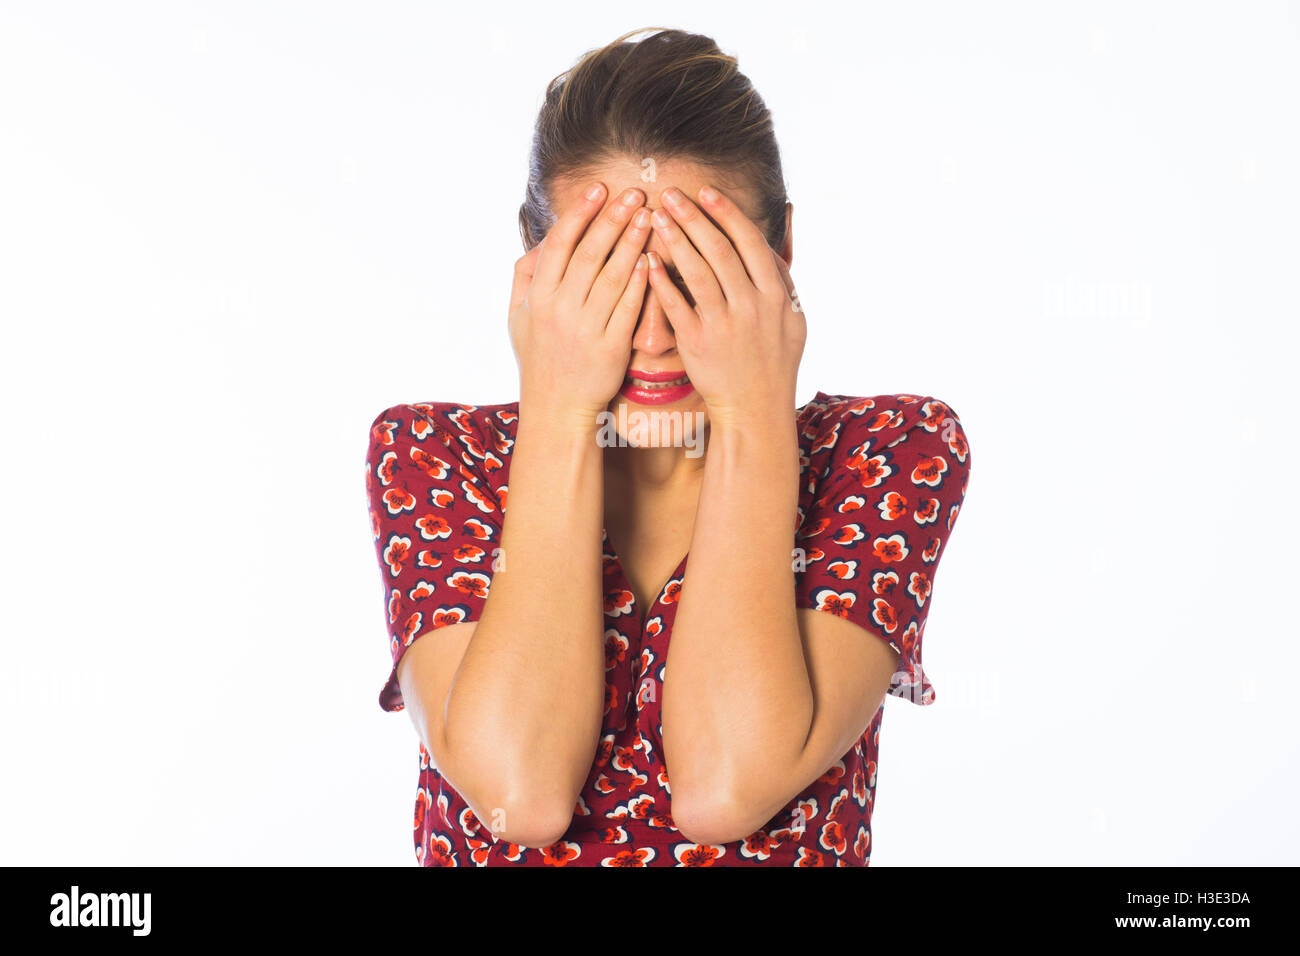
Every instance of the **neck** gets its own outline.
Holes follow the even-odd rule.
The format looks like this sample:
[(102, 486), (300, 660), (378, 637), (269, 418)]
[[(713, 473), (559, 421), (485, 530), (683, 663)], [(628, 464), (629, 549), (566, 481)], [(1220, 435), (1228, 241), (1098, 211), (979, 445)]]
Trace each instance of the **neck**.
[[(672, 494), (697, 485), (703, 476), (706, 455), (688, 456), (686, 448), (669, 446), (659, 447), (637, 447), (630, 445), (617, 445), (604, 448), (604, 470), (606, 485), (611, 491), (630, 496)], [(707, 430), (704, 446), (707, 447)]]

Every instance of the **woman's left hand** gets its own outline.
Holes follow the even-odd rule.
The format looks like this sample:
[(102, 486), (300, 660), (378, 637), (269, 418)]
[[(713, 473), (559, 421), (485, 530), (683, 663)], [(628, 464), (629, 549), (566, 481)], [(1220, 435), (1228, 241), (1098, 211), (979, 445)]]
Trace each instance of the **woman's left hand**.
[(666, 273), (662, 259), (651, 253), (650, 283), (673, 326), (675, 340), (689, 378), (706, 405), (711, 425), (740, 424), (793, 410), (797, 373), (806, 337), (806, 323), (785, 261), (769, 246), (761, 230), (729, 198), (706, 186), (700, 191), (699, 206), (674, 188), (661, 193), (661, 209), (671, 214), (667, 226), (653, 225), (695, 302), (693, 307)]

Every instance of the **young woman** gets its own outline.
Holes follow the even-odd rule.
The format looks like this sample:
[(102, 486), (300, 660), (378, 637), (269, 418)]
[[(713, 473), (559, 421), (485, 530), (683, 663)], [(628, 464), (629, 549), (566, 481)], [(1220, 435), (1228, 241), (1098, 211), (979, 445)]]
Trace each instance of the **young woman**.
[(483, 407), (436, 400), (392, 406), (377, 416), (370, 431), (367, 484), (394, 666), (379, 699), (384, 710), (407, 710), (421, 738), (413, 844), (421, 865), (682, 866), (686, 865), (861, 866), (869, 863), (879, 732), (886, 694), (929, 705), (935, 696), (921, 665), (921, 641), (938, 563), (964, 497), (971, 462), (964, 432), (951, 406), (926, 395), (817, 396), (796, 410), (796, 377), (806, 325), (790, 276), (792, 221), (770, 115), (748, 81), (708, 37), (664, 30), (634, 43), (622, 36), (552, 81), (537, 122), (509, 318), (520, 374), (520, 401)]

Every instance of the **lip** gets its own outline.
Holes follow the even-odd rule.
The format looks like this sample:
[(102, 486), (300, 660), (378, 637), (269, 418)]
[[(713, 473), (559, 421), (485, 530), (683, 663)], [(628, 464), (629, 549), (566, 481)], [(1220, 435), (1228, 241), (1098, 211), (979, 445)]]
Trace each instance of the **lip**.
[[(626, 382), (619, 390), (620, 395), (637, 404), (644, 405), (663, 405), (680, 401), (695, 391), (694, 387), (690, 382), (677, 386), (650, 388), (636, 386), (630, 382)], [(682, 376), (671, 374), (664, 377), (668, 380)]]
[(625, 380), (633, 378), (644, 381), (658, 383), (670, 381), (686, 376), (685, 370), (651, 371), (628, 369)]

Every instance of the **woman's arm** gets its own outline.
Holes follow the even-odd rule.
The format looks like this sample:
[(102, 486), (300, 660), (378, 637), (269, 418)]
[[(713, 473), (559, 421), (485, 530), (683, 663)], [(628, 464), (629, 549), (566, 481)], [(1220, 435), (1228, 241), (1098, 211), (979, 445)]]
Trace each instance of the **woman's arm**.
[[(570, 825), (577, 797), (590, 771), (601, 728), (605, 696), (601, 571), (603, 482), (601, 450), (593, 440), (591, 423), (576, 423), (522, 398), (510, 473), (508, 512), (502, 527), (501, 562), (494, 574), (489, 597), (447, 697), (443, 746), (458, 777), (447, 777), (486, 825), (504, 827), (515, 843), (543, 846), (556, 841)], [(484, 804), (474, 806), (470, 793)]]
[(574, 209), (560, 217), (544, 241), (517, 262), (510, 306), (510, 331), (520, 367), (520, 415), (511, 460), (507, 515), (502, 524), (501, 557), (488, 598), (445, 702), (444, 744), (464, 782), (465, 790), (485, 803), (472, 807), (480, 820), (533, 836), (525, 845), (550, 845), (569, 827), (580, 792), (591, 770), (604, 716), (605, 678), (601, 539), (604, 521), (603, 450), (596, 441), (598, 419), (623, 380), (647, 281), (641, 250), (650, 228), (642, 191), (632, 188), (607, 205), (605, 187), (598, 183)]
[(749, 424), (713, 423), (688, 562), (688, 577), (681, 593), (667, 658), (662, 703), (663, 742), (676, 823), (704, 816), (704, 798), (722, 805), (770, 768), (792, 764), (802, 750), (812, 722), (814, 697), (797, 624), (792, 556), (798, 504), (799, 458), (794, 410), (790, 408)]
[(785, 262), (735, 203), (709, 187), (698, 194), (711, 216), (673, 189), (661, 194), (668, 214), (654, 221), (696, 303), (687, 303), (651, 256), (650, 283), (670, 316), (687, 371), (708, 408), (710, 437), (688, 562), (688, 576), (681, 593), (666, 662), (661, 710), (664, 757), (671, 787), (673, 821), (691, 840), (737, 839), (729, 830), (773, 799), (774, 781), (785, 781), (787, 767), (802, 767), (817, 704), (796, 613), (793, 549), (798, 506), (799, 452), (794, 396), (797, 370), (807, 331)]

